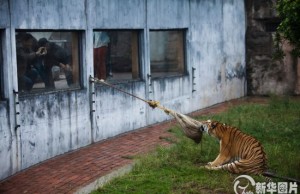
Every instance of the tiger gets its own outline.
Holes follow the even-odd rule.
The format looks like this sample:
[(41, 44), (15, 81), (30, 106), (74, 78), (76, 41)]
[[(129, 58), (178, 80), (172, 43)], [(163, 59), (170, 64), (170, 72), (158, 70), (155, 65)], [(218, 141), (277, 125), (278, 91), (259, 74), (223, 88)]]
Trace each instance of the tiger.
[(207, 133), (212, 136), (218, 139), (220, 144), (220, 152), (214, 161), (208, 163), (205, 167), (210, 170), (226, 170), (234, 174), (241, 174), (243, 173), (248, 174), (263, 175), (263, 173), (267, 171), (267, 158), (263, 148), (260, 142), (253, 137), (242, 132), (238, 128), (234, 127), (215, 121), (208, 120), (206, 121), (202, 121), (200, 126), (200, 130)]

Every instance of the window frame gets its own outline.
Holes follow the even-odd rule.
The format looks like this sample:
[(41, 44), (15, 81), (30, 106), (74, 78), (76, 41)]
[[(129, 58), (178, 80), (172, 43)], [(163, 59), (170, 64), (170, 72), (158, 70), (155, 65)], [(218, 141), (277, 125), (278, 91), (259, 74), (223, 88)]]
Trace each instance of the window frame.
[[(119, 28), (121, 29), (115, 28), (111, 28), (113, 29), (107, 28), (102, 28), (104, 29), (99, 28), (95, 28), (94, 30), (93, 28), (93, 32), (97, 31), (114, 32), (134, 32), (136, 33), (137, 43), (137, 52), (136, 54), (138, 58), (137, 61), (137, 65), (138, 71), (137, 69), (138, 76), (137, 78), (125, 79), (107, 79), (106, 81), (110, 83), (116, 84), (120, 84), (124, 83), (140, 81), (143, 80), (143, 61), (142, 59), (143, 55), (142, 51), (143, 47), (143, 29), (139, 29), (133, 28), (135, 29)], [(95, 72), (95, 69), (94, 70)]]
[[(152, 79), (159, 79), (171, 77), (181, 77), (186, 76), (188, 75), (188, 71), (187, 48), (187, 40), (188, 28), (178, 28), (162, 29), (158, 29), (154, 28), (156, 29), (149, 29), (149, 58), (150, 72)], [(171, 31), (178, 31), (182, 32), (182, 45), (183, 63), (183, 68), (182, 72), (177, 72), (173, 74), (169, 75), (155, 76), (151, 70), (151, 54), (150, 50), (151, 46), (150, 33), (153, 32), (169, 32)]]
[[(78, 84), (75, 86), (63, 88), (59, 88), (49, 89), (43, 88), (35, 90), (34, 89), (28, 92), (24, 92), (20, 91), (19, 92), (20, 97), (33, 96), (39, 95), (56, 93), (63, 92), (68, 92), (73, 91), (80, 90), (84, 89), (83, 80), (84, 75), (82, 74), (84, 73), (83, 68), (84, 58), (83, 54), (84, 42), (84, 30), (80, 29), (15, 29), (15, 34), (19, 33), (20, 32), (34, 33), (57, 32), (65, 32), (76, 33), (78, 44), (77, 46), (78, 50), (77, 54), (78, 56)], [(15, 50), (16, 56), (15, 54), (16, 62), (16, 69), (18, 72), (17, 63), (17, 48), (15, 44)], [(15, 42), (17, 42), (16, 37), (15, 35)], [(18, 86), (18, 91), (19, 89), (19, 84)]]

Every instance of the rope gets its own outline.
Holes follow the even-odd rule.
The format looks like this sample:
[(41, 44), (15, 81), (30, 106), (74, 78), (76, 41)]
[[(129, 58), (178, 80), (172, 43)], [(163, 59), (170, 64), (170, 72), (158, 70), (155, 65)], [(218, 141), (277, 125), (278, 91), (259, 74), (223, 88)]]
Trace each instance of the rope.
[(160, 102), (152, 100), (147, 100), (125, 91), (111, 84), (106, 82), (102, 79), (100, 79), (100, 80), (96, 78), (90, 77), (91, 81), (102, 84), (117, 90), (128, 95), (140, 100), (148, 104), (148, 105), (154, 109), (154, 108), (158, 108), (164, 111), (166, 114), (171, 115), (176, 119), (181, 126), (185, 135), (190, 138), (194, 140), (196, 143), (200, 143), (200, 142), (202, 138), (202, 133), (199, 129), (199, 128), (202, 124), (201, 122), (191, 118), (185, 115), (169, 109), (161, 105), (160, 106)]
[(172, 111), (168, 109), (163, 106), (162, 107), (158, 101), (151, 100), (147, 100), (137, 96), (131, 93), (125, 91), (111, 84), (106, 82), (102, 79), (98, 79), (96, 78), (90, 77), (91, 80), (97, 83), (99, 83), (107, 86), (117, 90), (128, 95), (140, 100), (148, 104), (150, 107), (155, 108), (157, 107), (158, 108), (162, 110), (165, 110), (163, 111), (168, 114)]

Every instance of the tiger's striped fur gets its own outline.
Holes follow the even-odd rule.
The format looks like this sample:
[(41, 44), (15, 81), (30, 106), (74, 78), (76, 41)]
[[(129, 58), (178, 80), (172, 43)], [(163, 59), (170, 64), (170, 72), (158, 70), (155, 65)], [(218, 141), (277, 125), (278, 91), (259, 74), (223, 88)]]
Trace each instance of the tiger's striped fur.
[(216, 137), (220, 142), (220, 152), (216, 159), (206, 165), (206, 168), (216, 170), (223, 169), (233, 173), (242, 174), (240, 173), (253, 174), (263, 174), (267, 169), (267, 158), (262, 146), (259, 141), (252, 137), (240, 131), (238, 128), (226, 125), (216, 121), (209, 121), (204, 121), (200, 127), (201, 131), (206, 131), (210, 135)]

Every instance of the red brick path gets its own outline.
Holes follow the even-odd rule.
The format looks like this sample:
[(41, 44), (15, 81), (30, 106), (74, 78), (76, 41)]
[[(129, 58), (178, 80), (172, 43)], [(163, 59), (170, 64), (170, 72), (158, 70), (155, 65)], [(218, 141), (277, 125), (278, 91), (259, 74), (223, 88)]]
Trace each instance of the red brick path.
[[(171, 136), (167, 131), (173, 124), (175, 122), (166, 122), (160, 124), (154, 125), (115, 137), (80, 149), (70, 153), (59, 156), (29, 168), (10, 177), (0, 183), (0, 193), (13, 193), (18, 194), (27, 193), (31, 194), (35, 193), (39, 194), (48, 193), (72, 193), (85, 186), (93, 182), (99, 178), (133, 162), (130, 158), (132, 156), (153, 150), (158, 145), (169, 145), (169, 142), (160, 137)], [(193, 116), (207, 114), (213, 114), (224, 111), (231, 106), (243, 103), (251, 102), (262, 103), (266, 102), (265, 98), (248, 98), (233, 100), (223, 103), (192, 113)]]

